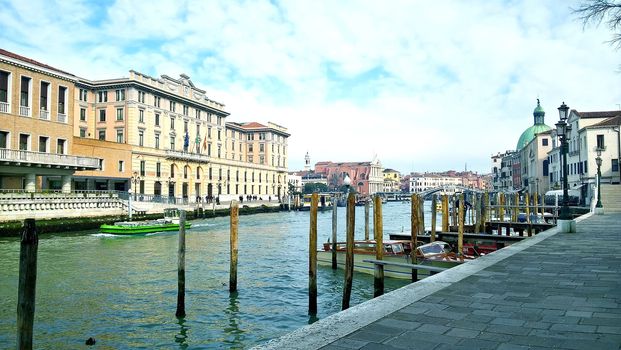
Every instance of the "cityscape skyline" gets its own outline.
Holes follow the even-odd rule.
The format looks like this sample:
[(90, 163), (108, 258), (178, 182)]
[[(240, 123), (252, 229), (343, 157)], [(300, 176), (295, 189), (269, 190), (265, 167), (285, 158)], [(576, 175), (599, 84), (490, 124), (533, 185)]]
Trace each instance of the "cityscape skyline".
[(4, 10), (0, 15), (0, 35), (4, 48), (86, 78), (128, 77), (130, 69), (155, 76), (186, 74), (213, 99), (224, 104), (234, 121), (276, 122), (290, 130), (289, 170), (302, 170), (306, 151), (311, 155), (313, 164), (319, 161), (369, 161), (377, 155), (383, 166), (405, 173), (416, 171), (464, 170), (464, 166), (481, 173), (489, 172), (490, 155), (514, 148), (520, 132), (532, 124), (532, 112), (539, 97), (546, 112), (546, 124), (553, 126), (559, 117), (556, 108), (563, 102), (580, 111), (620, 109), (618, 52), (605, 43), (612, 34), (604, 27), (585, 27), (570, 10), (580, 2), (551, 1), (547, 2), (516, 1), (436, 4), (353, 2), (308, 2), (286, 3), (260, 1), (249, 3), (225, 2), (161, 1), (145, 6), (139, 2), (119, 1), (109, 4), (92, 1), (39, 1), (26, 4), (18, 1), (2, 1)]

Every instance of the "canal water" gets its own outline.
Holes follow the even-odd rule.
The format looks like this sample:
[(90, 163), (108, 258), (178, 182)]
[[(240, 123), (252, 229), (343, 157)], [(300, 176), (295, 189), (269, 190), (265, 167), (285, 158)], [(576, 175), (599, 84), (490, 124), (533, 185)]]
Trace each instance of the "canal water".
[[(161, 233), (138, 237), (121, 237), (99, 234), (95, 231), (63, 232), (42, 235), (39, 242), (34, 339), (35, 349), (65, 349), (84, 348), (85, 339), (96, 338), (96, 349), (213, 349), (246, 348), (266, 342), (316, 320), (308, 316), (308, 246), (309, 212), (280, 212), (239, 217), (239, 248), (238, 293), (230, 295), (228, 291), (229, 247), (229, 217), (193, 221), (186, 235), (186, 318), (175, 318), (177, 281), (177, 257), (178, 237), (177, 233)], [(16, 316), (19, 250), (19, 238), (1, 238), (0, 246), (0, 349), (14, 348), (16, 340)], [(318, 270), (318, 319), (340, 311), (343, 285), (343, 271), (320, 266)], [(410, 204), (393, 202), (383, 205), (384, 235), (404, 230), (410, 231)], [(369, 275), (355, 273), (351, 304), (356, 305), (372, 298), (373, 278)], [(318, 214), (318, 240), (321, 245), (331, 236), (331, 211)], [(364, 207), (356, 207), (356, 239), (364, 238)], [(345, 240), (345, 208), (338, 208), (338, 240)], [(390, 291), (405, 285), (408, 281), (387, 279), (386, 290)], [(370, 224), (372, 238), (372, 209)]]

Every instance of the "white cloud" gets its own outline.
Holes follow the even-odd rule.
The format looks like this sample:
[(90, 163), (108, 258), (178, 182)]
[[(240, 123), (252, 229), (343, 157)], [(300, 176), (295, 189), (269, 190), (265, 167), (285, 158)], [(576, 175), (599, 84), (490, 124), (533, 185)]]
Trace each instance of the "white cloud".
[(290, 128), (289, 160), (291, 169), (300, 168), (307, 150), (314, 161), (370, 160), (376, 153), (385, 166), (405, 171), (462, 168), (466, 162), (474, 170), (487, 171), (490, 153), (513, 148), (522, 130), (532, 124), (532, 111), (539, 96), (546, 111), (547, 124), (553, 125), (557, 118), (556, 108), (562, 101), (579, 110), (610, 110), (621, 102), (619, 53), (604, 43), (612, 35), (604, 28), (583, 28), (567, 8), (579, 2), (553, 1), (445, 1), (439, 2), (379, 1), (158, 1), (146, 2), (120, 0), (108, 6), (98, 1), (70, 2), (38, 1), (35, 5), (17, 0), (4, 3), (0, 18), (0, 35), (4, 48), (91, 79), (125, 76), (130, 69), (154, 75), (187, 73), (212, 98), (226, 104), (232, 121), (273, 121)]

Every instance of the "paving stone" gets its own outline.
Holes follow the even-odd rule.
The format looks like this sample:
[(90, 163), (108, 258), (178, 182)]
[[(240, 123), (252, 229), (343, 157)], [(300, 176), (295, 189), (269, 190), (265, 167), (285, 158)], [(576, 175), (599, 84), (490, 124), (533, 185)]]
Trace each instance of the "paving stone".
[[(614, 319), (609, 318), (593, 317), (591, 318), (585, 318), (580, 320), (578, 324), (590, 325), (594, 325), (599, 326), (604, 325), (610, 325), (613, 323), (610, 321)], [(620, 319), (617, 323), (621, 324), (621, 320)]]
[(367, 344), (360, 349), (363, 350), (384, 350), (399, 349), (386, 344), (376, 343), (369, 343)]
[(621, 335), (621, 327), (619, 326), (598, 326), (597, 328), (597, 332), (599, 333), (616, 334)]
[(385, 318), (381, 320), (374, 323), (375, 324), (382, 326), (394, 328), (404, 331), (408, 330), (412, 330), (417, 328), (422, 324), (419, 322), (413, 322), (409, 321), (390, 318)]
[(566, 312), (566, 316), (573, 316), (583, 318), (591, 318), (593, 314), (592, 312), (582, 311), (571, 311), (571, 310)]
[(499, 345), (498, 350), (529, 350), (529, 348), (530, 347), (521, 345), (505, 343)]
[(417, 329), (417, 331), (431, 333), (438, 334), (442, 334), (451, 328), (445, 326), (434, 324), (424, 324)]
[(423, 340), (425, 338), (416, 338), (407, 332), (402, 335), (391, 340), (382, 345), (390, 346), (391, 347), (401, 349), (413, 349), (428, 350), (432, 350), (438, 347), (439, 343)]
[(383, 334), (374, 332), (364, 331), (360, 331), (360, 330), (348, 335), (346, 338), (349, 339), (364, 341), (371, 342), (381, 342), (387, 339), (392, 337), (394, 335)]
[(591, 325), (557, 324), (553, 324), (550, 328), (551, 331), (573, 332), (590, 333), (594, 333), (596, 330), (596, 326)]
[(510, 342), (513, 337), (512, 335), (508, 334), (499, 333), (495, 332), (483, 331), (477, 336), (477, 339), (480, 339), (493, 341), (501, 343), (506, 343)]
[(451, 312), (443, 310), (429, 310), (429, 311), (425, 313), (425, 315), (433, 317), (449, 319), (462, 319), (466, 317), (466, 313)]
[(464, 338), (476, 338), (476, 337), (479, 333), (479, 331), (474, 330), (470, 329), (458, 328), (451, 328), (447, 333), (446, 331), (446, 335), (455, 337)]
[(464, 319), (465, 320), (454, 320), (447, 323), (447, 326), (452, 327), (462, 328), (472, 330), (481, 331), (485, 329), (488, 325), (488, 323), (483, 323), (470, 321), (468, 318), (468, 320)]
[(464, 339), (460, 341), (458, 345), (463, 346), (470, 349), (493, 349), (497, 348), (500, 344), (499, 342), (494, 341), (475, 338), (471, 339)]
[(485, 330), (488, 332), (494, 332), (503, 334), (518, 335), (527, 335), (530, 331), (530, 329), (522, 327), (513, 326), (505, 325), (489, 325)]
[(519, 326), (525, 325), (525, 321), (523, 320), (507, 318), (494, 318), (490, 323), (490, 324), (497, 325)]
[(395, 335), (403, 332), (402, 328), (397, 327), (382, 325), (381, 325), (376, 322), (362, 328), (358, 331), (365, 332), (376, 333), (388, 335)]
[(364, 341), (346, 338), (342, 338), (328, 345), (337, 347), (340, 349), (359, 349), (369, 343), (368, 341)]

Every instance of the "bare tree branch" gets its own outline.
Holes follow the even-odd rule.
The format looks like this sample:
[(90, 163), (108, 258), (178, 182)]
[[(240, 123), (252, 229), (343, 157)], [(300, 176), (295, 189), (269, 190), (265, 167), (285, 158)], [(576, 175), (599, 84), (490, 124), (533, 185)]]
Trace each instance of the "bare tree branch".
[(579, 19), (583, 22), (583, 28), (590, 24), (598, 26), (603, 22), (608, 26), (610, 30), (614, 32), (613, 37), (609, 42), (610, 44), (618, 49), (621, 48), (621, 2), (614, 0), (587, 0), (581, 4), (578, 8), (572, 9), (573, 13), (579, 15)]

